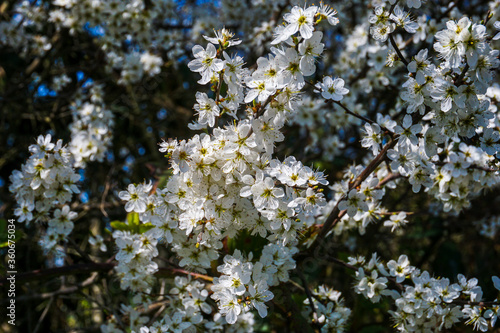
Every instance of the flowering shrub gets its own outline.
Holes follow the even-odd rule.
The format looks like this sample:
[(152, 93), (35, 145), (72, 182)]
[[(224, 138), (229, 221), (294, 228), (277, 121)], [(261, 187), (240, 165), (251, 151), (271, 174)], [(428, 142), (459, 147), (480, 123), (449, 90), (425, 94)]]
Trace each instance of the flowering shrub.
[[(50, 1), (9, 1), (0, 5), (0, 40), (7, 63), (0, 66), (0, 103), (4, 109), (5, 157), (10, 176), (2, 215), (24, 223), (16, 235), (19, 249), (28, 256), (35, 246), (44, 250), (17, 270), (23, 301), (48, 299), (34, 329), (30, 312), (18, 322), (26, 330), (99, 330), (103, 332), (246, 332), (259, 331), (328, 332), (494, 330), (500, 312), (499, 291), (497, 190), (500, 182), (500, 88), (495, 75), (499, 65), (500, 1), (471, 1), (443, 6), (420, 0), (376, 0), (314, 5), (295, 1), (227, 1), (199, 3), (164, 0), (91, 1), (58, 0)], [(39, 281), (57, 277), (58, 290)], [(70, 308), (68, 316), (57, 314)]]

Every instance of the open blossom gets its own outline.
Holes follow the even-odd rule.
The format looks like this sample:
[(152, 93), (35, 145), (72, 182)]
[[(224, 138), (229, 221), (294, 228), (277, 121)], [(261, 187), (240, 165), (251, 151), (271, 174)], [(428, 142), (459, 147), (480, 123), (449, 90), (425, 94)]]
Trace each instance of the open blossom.
[(252, 78), (246, 84), (250, 89), (245, 98), (245, 104), (253, 101), (256, 97), (259, 102), (265, 102), (269, 96), (275, 93), (275, 86), (273, 86), (271, 82), (262, 80), (256, 80)]
[(410, 264), (410, 263), (407, 256), (405, 255), (401, 255), (398, 260), (397, 262), (393, 260), (392, 260), (387, 263), (387, 267), (391, 270), (390, 271), (391, 276), (395, 276), (396, 278), (396, 282), (400, 283), (404, 281), (407, 275), (408, 276), (412, 271), (412, 267), (408, 265)]
[(464, 17), (457, 22), (451, 21), (447, 21), (447, 30), (439, 31), (435, 36), (437, 41), (434, 45), (435, 50), (440, 53), (443, 58), (447, 60), (447, 62), (451, 68), (455, 68), (459, 66), (461, 62), (461, 58), (464, 54), (465, 49), (463, 44), (460, 39), (460, 32), (467, 28), (470, 23), (468, 18)]
[(127, 201), (125, 208), (126, 212), (130, 212), (134, 211), (138, 213), (146, 212), (146, 194), (143, 190), (142, 185), (136, 186), (131, 184), (127, 187), (127, 191), (121, 191), (119, 194), (120, 199)]
[(485, 26), (480, 24), (472, 24), (471, 28), (464, 31), (463, 35), (461, 37), (463, 41), (468, 65), (473, 68), (477, 66), (478, 59), (480, 54), (487, 50), (487, 45), (485, 41), (487, 35)]
[(257, 144), (265, 147), (267, 151), (272, 152), (274, 151), (274, 147), (276, 142), (282, 142), (285, 138), (283, 134), (277, 126), (273, 124), (272, 120), (261, 117), (262, 118), (252, 120), (252, 128), (255, 134), (255, 139)]
[(488, 324), (487, 320), (483, 317), (481, 315), (481, 308), (478, 306), (466, 306), (462, 311), (464, 315), (468, 318), (467, 324), (472, 325), (473, 325), (474, 329), (477, 330), (484, 332), (488, 331)]
[(18, 222), (22, 222), (26, 221), (28, 222), (32, 220), (33, 218), (33, 210), (35, 209), (35, 205), (32, 201), (28, 201), (24, 200), (23, 201), (19, 203), (19, 207), (14, 210), (14, 215), (18, 216)]
[(417, 157), (416, 153), (407, 151), (404, 147), (402, 149), (400, 145), (398, 149), (390, 149), (387, 153), (387, 155), (392, 161), (390, 165), (393, 171), (397, 171), (404, 175), (408, 175), (414, 170)]
[(242, 41), (233, 38), (235, 34), (229, 30), (225, 28), (220, 29), (222, 30), (214, 30), (215, 36), (216, 37), (203, 36), (206, 40), (213, 44), (218, 45), (223, 45), (225, 49), (226, 48), (237, 45), (241, 44)]
[(428, 54), (428, 49), (424, 49), (419, 51), (417, 55), (414, 56), (413, 60), (409, 63), (407, 67), (408, 71), (412, 72), (417, 74), (415, 78), (419, 85), (423, 85), (426, 81), (426, 76), (432, 74), (432, 68), (429, 60), (427, 60)]
[(347, 210), (347, 214), (351, 217), (355, 216), (359, 210), (364, 211), (368, 211), (368, 206), (365, 200), (365, 195), (356, 191), (354, 188), (349, 193), (346, 199), (341, 201), (337, 207), (341, 210)]
[(381, 130), (379, 125), (375, 123), (373, 124), (366, 123), (364, 127), (365, 136), (363, 138), (361, 142), (361, 143), (363, 147), (372, 149), (374, 155), (378, 154), (382, 140), (381, 134)]
[(356, 293), (365, 295), (371, 302), (375, 303), (380, 301), (382, 292), (387, 288), (388, 278), (380, 276), (377, 270), (373, 270), (371, 273), (367, 274), (365, 272), (362, 268), (358, 268), (360, 269), (356, 273), (356, 278), (358, 282), (355, 286)]
[(324, 44), (320, 42), (324, 34), (320, 31), (316, 31), (310, 39), (305, 40), (299, 44), (299, 52), (301, 56), (300, 64), (300, 68), (304, 75), (307, 76), (312, 75), (316, 70), (315, 61), (315, 57), (319, 56), (323, 52)]
[(230, 324), (234, 324), (242, 310), (242, 308), (234, 294), (224, 293), (219, 298), (220, 304), (222, 305), (220, 313), (225, 316), (226, 321)]
[(40, 135), (37, 139), (37, 144), (35, 145), (30, 145), (29, 150), (33, 155), (34, 153), (34, 157), (39, 159), (45, 157), (46, 153), (51, 151), (55, 148), (55, 144), (51, 142), (52, 138), (53, 137), (49, 134), (45, 136)]
[(344, 80), (340, 78), (333, 79), (329, 76), (323, 77), (323, 82), (316, 84), (316, 88), (315, 92), (320, 92), (324, 99), (331, 99), (334, 101), (339, 101), (343, 99), (343, 95), (350, 93), (348, 89), (344, 88)]
[(418, 124), (412, 125), (412, 118), (410, 115), (406, 115), (403, 120), (402, 126), (397, 125), (394, 129), (394, 133), (399, 134), (398, 144), (404, 149), (403, 147), (407, 147), (411, 145), (418, 146), (418, 140), (417, 135), (422, 131), (422, 125)]
[(70, 233), (73, 229), (74, 225), (72, 220), (75, 219), (78, 214), (75, 212), (71, 211), (69, 206), (65, 205), (62, 209), (57, 209), (54, 211), (54, 215), (52, 219), (50, 219), (48, 223), (49, 227), (53, 229), (57, 234), (62, 235), (66, 235)]
[[(278, 25), (275, 29), (274, 33), (275, 37), (271, 44), (277, 44), (289, 40), (290, 37), (299, 31), (302, 38), (307, 39), (312, 37), (314, 29), (314, 19), (318, 10), (318, 6), (311, 6), (304, 9), (294, 5), (290, 13), (285, 14), (283, 18), (286, 23), (289, 23), (284, 26)], [(335, 22), (334, 13), (325, 8), (323, 10), (323, 16), (327, 18), (330, 22)]]
[(274, 295), (268, 290), (267, 284), (265, 280), (261, 280), (256, 286), (250, 285), (249, 290), (250, 297), (252, 304), (258, 311), (259, 315), (264, 319), (267, 315), (267, 308), (264, 303), (273, 299)]
[(394, 21), (397, 25), (397, 26), (401, 27), (410, 33), (415, 33), (417, 28), (418, 28), (418, 24), (410, 19), (410, 18), (409, 14), (405, 12), (398, 6), (396, 6), (393, 11), (394, 12), (390, 15), (390, 19)]
[(329, 6), (321, 2), (318, 10), (318, 13), (319, 17), (323, 19), (326, 18), (328, 21), (330, 25), (336, 25), (339, 23), (339, 19), (335, 16), (338, 12)]
[(301, 204), (304, 208), (304, 210), (308, 211), (317, 207), (318, 205), (321, 206), (325, 204), (325, 201), (322, 193), (316, 193), (312, 188), (308, 188), (306, 191), (306, 196), (304, 197), (299, 197), (295, 199), (288, 204), (288, 207), (296, 207)]
[(305, 9), (303, 9), (297, 6), (294, 6), (290, 13), (285, 14), (283, 18), (288, 24), (285, 28), (284, 33), (289, 36), (295, 34), (298, 30), (304, 39), (310, 39), (313, 35), (313, 23), (314, 17), (319, 7), (311, 6)]
[(198, 112), (198, 122), (200, 125), (204, 125), (208, 124), (212, 128), (215, 124), (215, 120), (217, 116), (219, 116), (220, 112), (219, 108), (213, 99), (210, 99), (205, 93), (197, 92), (196, 95), (197, 104), (194, 105), (194, 109)]
[(198, 82), (201, 84), (205, 84), (209, 82), (213, 74), (218, 72), (222, 70), (224, 66), (224, 61), (216, 58), (217, 52), (214, 45), (209, 42), (205, 50), (201, 45), (195, 45), (193, 48), (193, 54), (195, 59), (189, 62), (188, 66), (192, 71), (201, 73), (202, 77)]
[(102, 252), (106, 252), (107, 250), (107, 248), (101, 235), (98, 235), (94, 237), (92, 236), (90, 236), (88, 241), (89, 241), (90, 244), (99, 248)]
[(486, 129), (485, 129), (483, 134), (480, 138), (481, 144), (481, 148), (487, 153), (491, 155), (493, 155), (500, 151), (500, 133), (496, 130), (492, 128), (488, 128)]
[(285, 52), (281, 52), (277, 54), (276, 59), (277, 63), (280, 68), (280, 79), (281, 83), (298, 89), (302, 89), (305, 84), (304, 75), (307, 75), (301, 71), (300, 65), (301, 57), (294, 48), (287, 48)]
[(406, 219), (406, 213), (404, 212), (400, 212), (396, 215), (392, 215), (389, 220), (384, 222), (384, 226), (389, 227), (391, 228), (391, 232), (395, 231), (396, 229), (400, 228), (408, 222)]
[(279, 204), (279, 200), (277, 200), (285, 195), (282, 189), (275, 187), (273, 179), (269, 177), (264, 178), (263, 174), (261, 174), (260, 178), (257, 179), (254, 185), (253, 184), (249, 190), (242, 190), (241, 195), (245, 197), (253, 194), (253, 199), (255, 204), (257, 208), (267, 208), (274, 209), (278, 208)]

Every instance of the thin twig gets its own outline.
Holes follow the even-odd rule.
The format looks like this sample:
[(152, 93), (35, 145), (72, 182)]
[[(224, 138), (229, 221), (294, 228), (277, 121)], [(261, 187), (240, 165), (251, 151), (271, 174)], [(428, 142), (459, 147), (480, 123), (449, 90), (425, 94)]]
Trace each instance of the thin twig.
[[(390, 140), (384, 147), (381, 151), (367, 166), (361, 173), (353, 182), (349, 184), (349, 190), (358, 187), (384, 160), (386, 156), (388, 150), (393, 148), (397, 143), (397, 137), (395, 137), (390, 139)], [(340, 202), (345, 199), (345, 195), (340, 198), (330, 214), (327, 218), (322, 229), (320, 230), (319, 234), (304, 255), (307, 256), (307, 253), (312, 253), (321, 243), (324, 238), (335, 224), (339, 221), (341, 217), (345, 215), (346, 211), (345, 210), (341, 212), (338, 207)]]
[(52, 304), (54, 298), (52, 297), (49, 301), (49, 302), (42, 313), (40, 317), (34, 330), (33, 329), (33, 333), (35, 333), (39, 330), (40, 326), (48, 312), (49, 309)]
[[(351, 115), (368, 123), (373, 124), (377, 124), (376, 122), (361, 115), (353, 111), (352, 111), (339, 101), (334, 101), (334, 103), (342, 107), (346, 112), (347, 113)], [(392, 132), (388, 129), (386, 127), (382, 126), (379, 125), (381, 129), (385, 132), (389, 133), (389, 134), (393, 135), (393, 132)]]
[(395, 180), (396, 179), (404, 177), (401, 174), (397, 173), (389, 173), (385, 178), (381, 180), (375, 188), (376, 189), (380, 189), (385, 185), (391, 181)]
[(73, 249), (76, 250), (79, 255), (87, 261), (90, 262), (94, 262), (87, 253), (83, 252), (76, 243), (71, 237), (68, 237), (68, 239), (71, 244)]
[(209, 275), (204, 275), (199, 273), (191, 272), (182, 269), (174, 268), (169, 268), (168, 270), (173, 272), (175, 273), (179, 273), (192, 276), (192, 277), (205, 280), (206, 281), (213, 282), (213, 277), (207, 276)]
[(345, 105), (338, 101), (334, 101), (332, 102), (342, 107), (346, 112), (347, 113), (353, 116), (366, 122), (371, 124), (375, 123), (374, 121), (367, 118), (347, 108)]
[(106, 177), (106, 181), (105, 188), (101, 197), (100, 210), (106, 218), (108, 215), (105, 209), (105, 200), (111, 186), (111, 182), (110, 181), (112, 173), (113, 175), (114, 169), (114, 163), (111, 168)]
[(409, 63), (408, 62), (403, 55), (393, 37), (392, 34), (389, 34), (389, 38), (390, 42), (393, 47), (399, 58), (405, 65), (406, 66), (408, 66)]
[(60, 295), (71, 294), (94, 283), (99, 273), (93, 272), (91, 276), (82, 282), (70, 287), (63, 287), (55, 291), (51, 292), (37, 294), (31, 295), (25, 295), (17, 298), (16, 301), (29, 301), (37, 299), (41, 299), (54, 298)]
[(296, 271), (300, 278), (304, 287), (305, 292), (310, 303), (313, 314), (313, 323), (315, 327), (316, 325), (319, 330), (321, 327), (318, 321), (318, 317), (314, 303), (312, 298), (312, 294), (307, 284), (307, 282), (301, 270), (296, 270)]

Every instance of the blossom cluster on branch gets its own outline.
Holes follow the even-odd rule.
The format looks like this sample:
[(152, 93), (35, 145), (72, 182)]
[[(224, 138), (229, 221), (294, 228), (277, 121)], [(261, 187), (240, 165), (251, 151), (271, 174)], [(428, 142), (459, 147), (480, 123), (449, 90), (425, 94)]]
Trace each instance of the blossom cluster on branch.
[[(355, 234), (368, 238), (374, 230), (394, 238), (419, 221), (419, 215), (458, 217), (477, 199), (500, 184), (500, 88), (494, 75), (500, 64), (496, 30), (500, 28), (500, 1), (490, 1), (482, 17), (461, 12), (457, 3), (439, 9), (439, 17), (429, 17), (426, 0), (373, 0), (359, 11), (362, 19), (349, 18), (329, 5), (298, 5), (293, 1), (251, 1), (256, 23), (255, 28), (234, 8), (245, 8), (245, 1), (221, 1), (220, 7), (230, 27), (209, 31), (205, 26), (216, 26), (207, 14), (197, 21), (195, 9), (187, 20), (177, 19), (176, 1), (93, 1), (58, 0), (39, 3), (23, 1), (15, 6), (11, 21), (0, 21), (0, 45), (6, 45), (26, 59), (34, 56), (33, 69), (60, 46), (62, 37), (83, 35), (92, 40), (95, 56), (103, 61), (105, 80), (92, 80), (93, 66), (74, 80), (63, 73), (41, 74), (58, 103), (70, 86), (76, 90), (70, 97), (69, 146), (63, 146), (62, 140), (53, 143), (51, 134), (39, 136), (25, 165), (11, 174), (9, 188), (17, 203), (14, 213), (20, 222), (34, 222), (41, 232), (40, 243), (45, 252), (72, 250), (93, 263), (98, 248), (105, 252), (107, 243), (117, 251), (111, 259), (120, 288), (132, 293), (128, 300), (120, 300), (120, 312), (112, 312), (100, 326), (102, 332), (250, 332), (275, 313), (301, 313), (312, 331), (341, 332), (349, 330), (352, 300), (349, 290), (336, 291), (336, 281), (313, 281), (304, 269), (309, 259), (316, 264), (320, 252), (329, 246), (356, 251)], [(386, 302), (397, 332), (439, 332), (463, 323), (483, 332), (495, 327), (500, 309), (498, 298), (486, 300), (478, 279), (455, 273), (452, 280), (411, 265), (407, 253), (385, 263), (373, 250), (370, 257), (350, 255), (346, 263), (328, 252), (327, 262), (352, 270), (353, 291), (374, 303)], [(131, 129), (134, 121), (125, 122), (119, 105), (125, 99), (139, 121), (148, 101), (136, 99), (134, 86), (158, 77), (167, 69), (180, 68), (195, 75), (200, 88), (190, 90), (194, 119), (189, 125), (189, 137), (162, 139), (157, 150), (167, 159), (147, 166), (153, 172), (150, 180), (133, 179), (126, 164), (119, 172), (126, 177), (88, 188), (84, 194), (101, 194), (94, 205), (72, 202), (80, 180), (85, 180), (85, 167), (114, 160), (113, 142), (124, 123)], [(103, 234), (84, 235), (81, 245), (92, 249), (92, 255), (85, 254), (71, 236), (75, 220), (95, 208), (89, 221), (101, 221)], [(405, 199), (411, 195), (428, 198), (429, 211), (407, 204), (408, 210), (396, 209), (390, 198)], [(497, 214), (475, 221), (480, 234), (495, 239), (498, 226)], [(111, 222), (107, 210), (122, 205), (127, 217)], [(108, 98), (108, 84), (126, 92), (130, 99)], [(302, 295), (298, 299), (282, 294), (290, 285)], [(117, 156), (133, 162), (126, 149), (119, 149)], [(149, 121), (142, 135), (146, 138), (155, 129)], [(500, 278), (492, 276), (493, 289), (500, 292)], [(40, 76), (28, 72), (35, 84), (42, 85)], [(343, 29), (344, 20), (353, 23), (349, 32)], [(263, 21), (261, 16), (272, 16), (271, 24)], [(304, 323), (291, 320), (296, 330)], [(141, 157), (145, 150), (139, 143), (137, 148)], [(342, 167), (320, 171), (337, 163)], [(62, 57), (55, 62), (64, 69)], [(286, 147), (295, 140), (298, 147)]]
[(11, 184), (9, 189), (15, 196), (19, 207), (15, 209), (14, 214), (18, 217), (18, 221), (28, 224), (32, 221), (40, 224), (46, 222), (48, 227), (44, 228), (40, 242), (43, 249), (48, 252), (56, 250), (59, 242), (66, 241), (74, 226), (72, 221), (78, 213), (70, 210), (68, 203), (72, 200), (73, 194), (80, 192), (77, 185), (81, 177), (73, 168), (72, 156), (61, 140), (53, 144), (51, 135), (39, 136), (36, 144), (30, 145), (29, 150), (32, 155), (22, 167), (21, 171), (17, 170), (10, 177)]

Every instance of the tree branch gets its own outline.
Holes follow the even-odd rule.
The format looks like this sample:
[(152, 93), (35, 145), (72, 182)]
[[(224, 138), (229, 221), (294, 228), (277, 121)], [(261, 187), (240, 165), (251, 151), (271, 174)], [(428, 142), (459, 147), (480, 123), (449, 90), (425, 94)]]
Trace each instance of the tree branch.
[(394, 49), (396, 53), (400, 59), (405, 65), (406, 66), (408, 66), (409, 63), (408, 62), (403, 55), (396, 43), (392, 35), (393, 34), (389, 34), (389, 38), (390, 42)]
[[(325, 222), (318, 235), (311, 246), (310, 246), (302, 256), (306, 256), (314, 252), (317, 247), (322, 243), (322, 241), (334, 225), (339, 221), (341, 217), (345, 215), (346, 211), (340, 211), (338, 206), (341, 201), (345, 199), (345, 195), (341, 198), (340, 198), (330, 214), (327, 218)], [(397, 143), (397, 138), (391, 138), (390, 140), (384, 147), (377, 156), (376, 156), (353, 182), (349, 184), (349, 190), (358, 187), (384, 160), (386, 156), (388, 150), (393, 148)]]
[[(77, 275), (96, 272), (107, 272), (113, 269), (118, 264), (115, 262), (100, 263), (94, 262), (92, 263), (78, 264), (60, 267), (36, 270), (29, 272), (21, 273), (16, 275), (16, 282), (24, 282), (38, 281), (51, 278), (70, 275)], [(179, 273), (192, 276), (192, 277), (202, 279), (206, 281), (212, 282), (213, 278), (209, 276), (193, 272), (191, 272), (178, 268), (169, 268), (161, 267), (155, 274), (156, 277), (165, 277), (170, 276), (174, 273)], [(0, 279), (0, 286), (8, 285), (7, 276)]]

